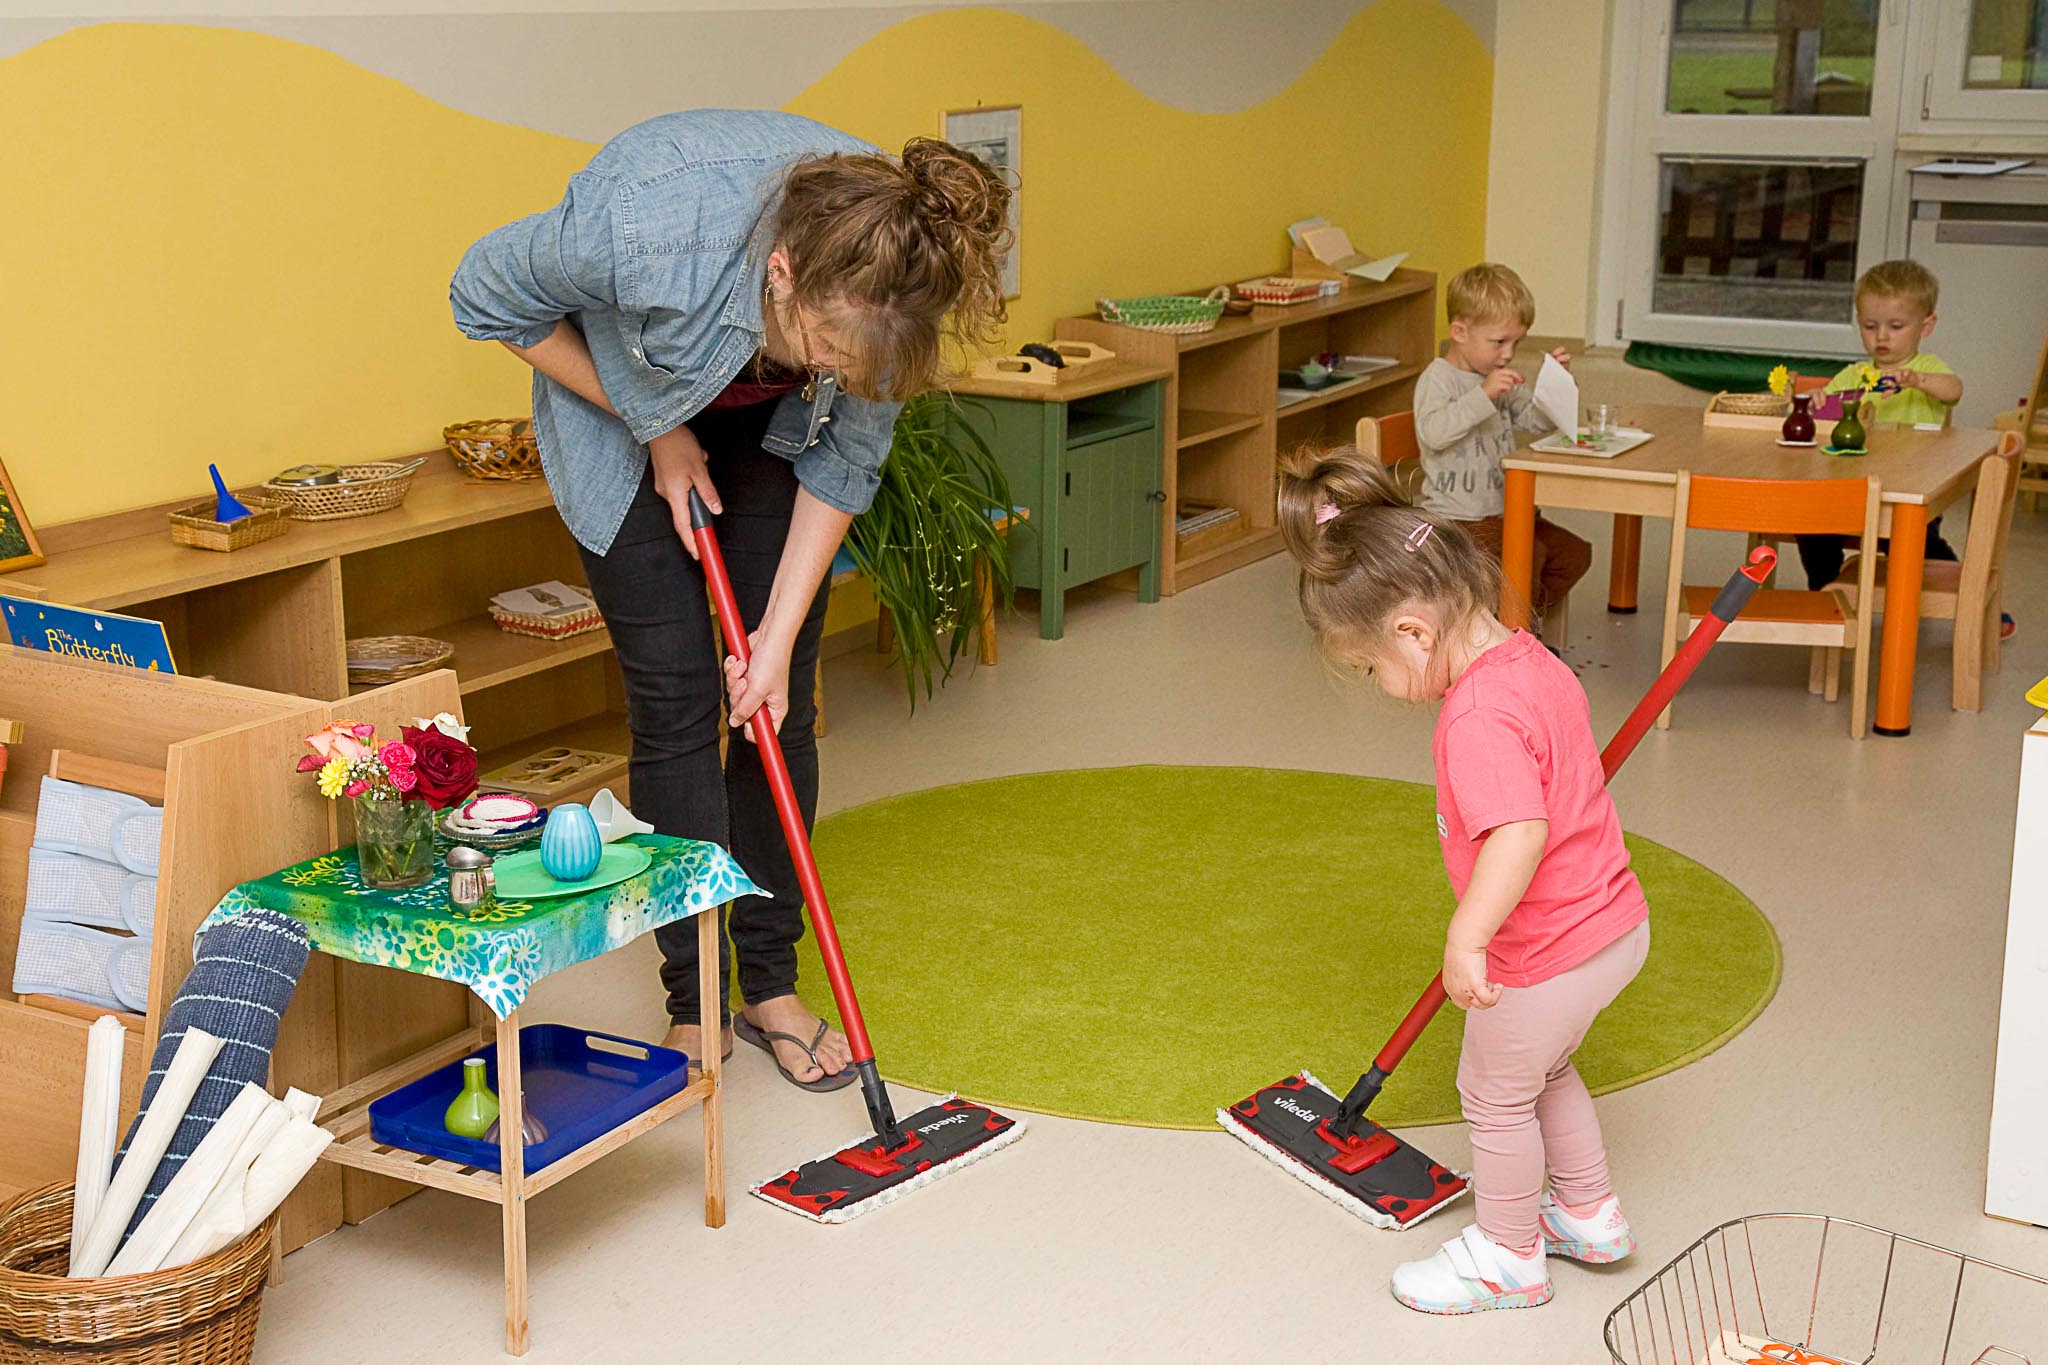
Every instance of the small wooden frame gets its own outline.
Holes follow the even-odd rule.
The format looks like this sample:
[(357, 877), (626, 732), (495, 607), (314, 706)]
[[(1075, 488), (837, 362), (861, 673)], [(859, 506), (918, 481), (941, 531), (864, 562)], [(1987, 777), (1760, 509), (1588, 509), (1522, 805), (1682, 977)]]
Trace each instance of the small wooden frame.
[(623, 773), (628, 761), (626, 755), (556, 746), (536, 752), (480, 776), (479, 784), (481, 788), (522, 793), (546, 801), (576, 790), (594, 787)]
[(44, 564), (46, 560), (41, 543), (20, 505), (18, 495), (4, 464), (0, 464), (0, 574)]

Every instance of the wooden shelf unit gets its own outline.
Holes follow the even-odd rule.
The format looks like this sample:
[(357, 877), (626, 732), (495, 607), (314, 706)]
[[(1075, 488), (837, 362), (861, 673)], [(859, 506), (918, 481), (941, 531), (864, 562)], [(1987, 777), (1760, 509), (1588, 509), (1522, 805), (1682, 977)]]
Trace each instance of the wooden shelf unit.
[[(1411, 407), (1415, 379), (1436, 353), (1436, 275), (1402, 268), (1383, 284), (1349, 282), (1339, 295), (1288, 307), (1257, 307), (1248, 315), (1223, 317), (1211, 332), (1179, 337), (1107, 323), (1091, 316), (1059, 320), (1057, 338), (1095, 341), (1117, 352), (1121, 361), (1168, 367), (1164, 486), (1169, 510), (1185, 499), (1229, 504), (1240, 511), (1241, 534), (1179, 553), (1171, 514), (1163, 519), (1160, 590), (1169, 594), (1279, 551), (1274, 495), (1278, 453), (1306, 443), (1334, 444), (1351, 441), (1358, 419)], [(1394, 356), (1398, 365), (1341, 383), (1284, 408), (1278, 405), (1279, 373), (1323, 352)]]
[[(0, 592), (23, 592), (48, 600), (164, 621), (180, 671), (323, 701), (341, 701), (371, 689), (347, 680), (345, 641), (360, 636), (410, 634), (449, 641), (465, 711), (478, 726), (487, 770), (557, 742), (627, 753), (623, 692), (607, 631), (555, 642), (498, 630), (486, 608), (493, 593), (552, 578), (579, 585), (585, 579), (577, 547), (557, 516), (544, 481), (486, 482), (459, 473), (443, 452), (430, 452), (403, 506), (386, 513), (332, 522), (296, 522), (279, 538), (228, 554), (195, 550), (169, 541), (165, 505), (54, 526), (43, 531), (49, 563), (0, 580)], [(563, 792), (560, 799), (587, 799), (595, 788)]]

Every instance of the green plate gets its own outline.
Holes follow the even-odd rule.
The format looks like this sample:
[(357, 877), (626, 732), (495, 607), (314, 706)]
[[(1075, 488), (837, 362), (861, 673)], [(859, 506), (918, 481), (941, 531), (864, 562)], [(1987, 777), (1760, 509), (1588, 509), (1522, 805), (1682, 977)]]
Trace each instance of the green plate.
[(516, 852), (495, 861), (496, 893), (500, 900), (521, 901), (575, 895), (617, 884), (645, 870), (652, 863), (652, 853), (645, 848), (629, 844), (612, 844), (604, 847), (598, 866), (591, 876), (575, 883), (558, 881), (546, 872), (538, 849)]

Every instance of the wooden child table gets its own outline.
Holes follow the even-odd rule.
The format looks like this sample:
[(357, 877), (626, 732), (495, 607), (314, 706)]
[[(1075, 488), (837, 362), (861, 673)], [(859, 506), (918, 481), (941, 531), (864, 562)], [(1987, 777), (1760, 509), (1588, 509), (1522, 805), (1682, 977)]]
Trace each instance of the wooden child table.
[[(467, 914), (450, 906), (446, 872), (409, 891), (366, 889), (352, 848), (314, 858), (229, 891), (200, 929), (258, 907), (288, 914), (308, 928), (314, 949), (340, 958), (457, 982), (471, 990), (471, 1024), (453, 1036), (324, 1097), (318, 1122), (335, 1135), (322, 1160), (502, 1206), (506, 1351), (518, 1356), (528, 1349), (525, 1200), (699, 1103), (704, 1111), (706, 1224), (718, 1228), (724, 1221), (719, 1048), (692, 1062), (686, 1088), (529, 1175), (524, 1168), (518, 1010), (539, 978), (624, 946), (659, 926), (694, 916), (698, 921), (703, 1037), (718, 1038), (718, 915), (704, 913), (757, 890), (727, 852), (711, 844), (651, 834), (631, 838), (654, 856), (649, 868), (613, 886), (565, 897), (492, 903)], [(369, 1104), (385, 1093), (463, 1058), (493, 1041), (497, 1044), (501, 1173), (379, 1144), (370, 1134)]]

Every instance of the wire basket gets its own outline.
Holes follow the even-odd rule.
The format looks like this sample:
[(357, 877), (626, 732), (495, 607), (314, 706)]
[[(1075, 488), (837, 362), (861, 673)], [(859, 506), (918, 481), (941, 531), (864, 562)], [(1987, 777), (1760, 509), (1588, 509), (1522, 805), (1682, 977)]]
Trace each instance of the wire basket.
[(286, 516), (299, 521), (326, 521), (368, 515), (396, 508), (404, 501), (418, 468), (417, 462), (393, 462), (387, 461), (344, 465), (339, 467), (340, 483), (297, 485), (265, 483), (264, 495), (284, 505)]
[(217, 501), (211, 498), (170, 513), (170, 534), (174, 543), (211, 551), (232, 552), (282, 535), (290, 528), (284, 505), (274, 499), (254, 494), (243, 494), (239, 500), (251, 510), (249, 516), (230, 522), (216, 521)]
[(454, 646), (448, 642), (428, 637), (408, 636), (356, 637), (346, 641), (348, 678), (351, 684), (379, 685), (419, 676), (447, 665), (454, 655)]
[(2048, 1280), (1860, 1222), (1821, 1215), (1780, 1213), (1738, 1218), (1706, 1233), (1615, 1308), (1603, 1328), (1608, 1357), (1618, 1365), (2019, 1365), (2048, 1360)]
[(1178, 335), (1190, 335), (1208, 332), (1214, 328), (1230, 295), (1228, 287), (1220, 286), (1204, 297), (1169, 295), (1118, 300), (1098, 299), (1098, 315), (1102, 320), (1139, 329)]
[(541, 476), (543, 471), (531, 420), (526, 418), (476, 420), (454, 424), (444, 428), (444, 439), (456, 466), (470, 476), (487, 480), (522, 480)]
[(1782, 417), (1788, 410), (1788, 399), (1772, 393), (1735, 393), (1723, 392), (1716, 395), (1708, 410), (1732, 415)]
[(75, 1365), (243, 1365), (250, 1360), (271, 1256), (270, 1236), (274, 1218), (227, 1248), (182, 1266), (136, 1275), (82, 1279), (65, 1279), (71, 1231), (72, 1185), (67, 1182), (25, 1192), (0, 1209), (0, 1365), (40, 1365), (57, 1360)]

